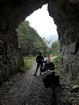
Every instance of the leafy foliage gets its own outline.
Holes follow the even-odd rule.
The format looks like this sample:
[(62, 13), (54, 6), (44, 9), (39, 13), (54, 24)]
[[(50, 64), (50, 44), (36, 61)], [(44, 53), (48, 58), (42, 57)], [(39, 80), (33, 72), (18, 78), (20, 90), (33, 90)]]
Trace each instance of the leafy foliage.
[(60, 70), (60, 56), (59, 56), (53, 60), (53, 62), (55, 65), (56, 69)]
[(61, 76), (65, 76), (64, 70), (63, 69), (61, 65), (60, 58), (60, 56), (56, 57), (53, 61), (53, 64), (54, 62), (56, 72)]
[(59, 49), (60, 44), (58, 40), (52, 43), (52, 48), (56, 50), (57, 49)]
[(52, 43), (52, 49), (51, 47), (52, 51), (52, 53), (55, 57), (55, 55), (59, 56), (60, 54), (60, 45), (59, 41), (56, 41)]
[(35, 29), (34, 29), (30, 26), (28, 21), (23, 21), (18, 27), (16, 30), (18, 38), (18, 42), (19, 46), (17, 47), (20, 47), (22, 50), (24, 55), (35, 55), (39, 52), (42, 52), (44, 55), (45, 50), (44, 52), (44, 49), (46, 45), (43, 40), (36, 31)]
[(25, 56), (24, 58), (23, 56), (24, 61), (23, 65), (20, 66), (20, 72), (23, 72), (24, 73), (31, 68), (33, 63), (35, 60), (35, 58), (33, 57), (29, 57)]

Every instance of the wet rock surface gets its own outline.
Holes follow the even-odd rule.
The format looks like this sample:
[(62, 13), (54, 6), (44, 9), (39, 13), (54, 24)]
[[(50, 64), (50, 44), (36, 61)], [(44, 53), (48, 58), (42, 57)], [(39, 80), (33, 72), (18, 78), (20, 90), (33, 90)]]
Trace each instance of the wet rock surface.
[(41, 73), (38, 72), (37, 76), (33, 76), (33, 75), (35, 71), (35, 66), (36, 64), (34, 63), (31, 69), (25, 73), (18, 73), (8, 80), (8, 81), (3, 83), (0, 87), (0, 105), (79, 105), (79, 90), (76, 92), (71, 92), (70, 90), (72, 86), (73, 88), (74, 84), (71, 84), (66, 78), (62, 77), (60, 77), (60, 87), (56, 88), (56, 103), (53, 96), (53, 93), (51, 88), (45, 88), (42, 80), (42, 76), (38, 75)]

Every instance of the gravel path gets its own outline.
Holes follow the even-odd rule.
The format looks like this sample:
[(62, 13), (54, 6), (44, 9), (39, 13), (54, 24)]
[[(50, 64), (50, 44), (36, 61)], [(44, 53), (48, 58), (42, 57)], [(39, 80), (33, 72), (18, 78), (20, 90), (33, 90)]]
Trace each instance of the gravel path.
[[(51, 88), (48, 88), (48, 89), (44, 87), (42, 79), (42, 76), (39, 75), (39, 71), (37, 75), (38, 76), (33, 76), (34, 72), (35, 72), (36, 64), (37, 63), (34, 63), (31, 69), (25, 73), (18, 73), (8, 80), (7, 82), (3, 83), (1, 87), (0, 88), (0, 105), (57, 105), (55, 104), (60, 105), (79, 105), (79, 104), (72, 104), (70, 103), (74, 101), (74, 100), (78, 102), (79, 100), (75, 99), (75, 98), (74, 94), (69, 93), (68, 86), (69, 88), (69, 86), (63, 78), (60, 79), (61, 83), (61, 87), (57, 89), (57, 103), (54, 103), (53, 93)], [(70, 97), (72, 100), (70, 100), (70, 102), (66, 99), (65, 98), (65, 97), (68, 98)], [(79, 95), (79, 93), (76, 94)], [(78, 99), (79, 97), (79, 96), (77, 97)]]
[(37, 75), (38, 76), (33, 76), (34, 72), (35, 72), (36, 64), (34, 63), (31, 69), (32, 70), (30, 70), (25, 73), (18, 73), (11, 78), (10, 79), (10, 80), (2, 84), (2, 86), (0, 88), (0, 105), (51, 105), (52, 91), (51, 89), (46, 89), (43, 84), (42, 80), (42, 76), (39, 75), (39, 71)]

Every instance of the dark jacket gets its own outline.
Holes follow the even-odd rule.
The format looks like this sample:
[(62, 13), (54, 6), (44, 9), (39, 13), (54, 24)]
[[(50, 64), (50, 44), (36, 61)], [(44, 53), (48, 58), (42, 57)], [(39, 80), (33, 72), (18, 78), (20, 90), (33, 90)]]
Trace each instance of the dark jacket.
[(44, 59), (42, 55), (40, 55), (36, 57), (36, 62), (41, 64), (42, 63), (44, 62)]

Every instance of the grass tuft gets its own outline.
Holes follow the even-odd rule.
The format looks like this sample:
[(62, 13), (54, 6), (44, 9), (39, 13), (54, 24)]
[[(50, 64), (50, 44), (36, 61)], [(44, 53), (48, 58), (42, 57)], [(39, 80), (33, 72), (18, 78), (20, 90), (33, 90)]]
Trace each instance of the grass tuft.
[(65, 76), (65, 73), (61, 65), (60, 58), (60, 56), (59, 56), (53, 60), (53, 64), (54, 62), (56, 72), (61, 76)]
[(23, 58), (24, 60), (23, 66), (22, 64), (20, 67), (20, 71), (24, 73), (28, 70), (30, 70), (30, 68), (31, 68), (33, 63), (35, 59), (34, 57), (27, 57), (27, 56)]

